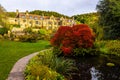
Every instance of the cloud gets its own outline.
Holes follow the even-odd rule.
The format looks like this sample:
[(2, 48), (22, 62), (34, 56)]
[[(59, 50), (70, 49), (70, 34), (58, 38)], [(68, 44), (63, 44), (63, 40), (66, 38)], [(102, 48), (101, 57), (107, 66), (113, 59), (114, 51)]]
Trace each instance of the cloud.
[(30, 10), (28, 11), (37, 10), (43, 10), (56, 11), (63, 14), (71, 16), (76, 14), (87, 13), (92, 11), (96, 11), (95, 10), (96, 5), (99, 0), (90, 0), (92, 1), (88, 0), (0, 0), (2, 6), (6, 8), (4, 9), (7, 9), (7, 11), (15, 11), (17, 9), (21, 10), (19, 11), (23, 11)]

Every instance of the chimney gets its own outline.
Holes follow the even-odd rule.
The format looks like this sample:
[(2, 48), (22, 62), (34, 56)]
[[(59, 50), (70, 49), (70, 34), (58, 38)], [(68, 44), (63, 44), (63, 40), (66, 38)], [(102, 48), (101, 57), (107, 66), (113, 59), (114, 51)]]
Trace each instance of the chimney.
[(26, 15), (29, 15), (29, 13), (27, 9), (26, 11)]
[(19, 10), (17, 8), (16, 10), (16, 15), (18, 15), (19, 14)]

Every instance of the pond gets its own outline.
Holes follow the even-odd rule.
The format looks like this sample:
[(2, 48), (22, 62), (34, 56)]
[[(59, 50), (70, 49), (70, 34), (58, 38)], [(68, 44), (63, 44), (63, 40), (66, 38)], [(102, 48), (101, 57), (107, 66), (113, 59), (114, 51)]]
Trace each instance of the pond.
[[(77, 66), (78, 70), (76, 71), (72, 71), (71, 73), (72, 75), (70, 80), (120, 80), (120, 57), (112, 56), (102, 56), (104, 55), (97, 57), (84, 57), (84, 58), (82, 57), (75, 59), (75, 66)], [(116, 66), (108, 66), (107, 63), (112, 63)]]

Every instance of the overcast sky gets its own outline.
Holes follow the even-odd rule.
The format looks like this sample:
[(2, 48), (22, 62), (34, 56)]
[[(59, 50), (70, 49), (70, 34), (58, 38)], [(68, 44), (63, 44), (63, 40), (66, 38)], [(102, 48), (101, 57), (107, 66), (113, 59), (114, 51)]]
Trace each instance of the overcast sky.
[(36, 10), (41, 10), (50, 11), (54, 11), (70, 16), (78, 14), (80, 14), (94, 12), (96, 11), (96, 4), (97, 4), (99, 0), (0, 0), (0, 4), (8, 11), (16, 11), (16, 9), (19, 9), (20, 12), (23, 12), (27, 10), (29, 11)]

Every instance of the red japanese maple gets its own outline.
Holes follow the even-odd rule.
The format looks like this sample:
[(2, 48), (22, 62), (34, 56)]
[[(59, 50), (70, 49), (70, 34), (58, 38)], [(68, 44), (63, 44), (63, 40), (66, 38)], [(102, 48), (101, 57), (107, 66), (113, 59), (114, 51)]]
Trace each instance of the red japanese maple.
[(94, 35), (92, 29), (90, 29), (88, 25), (84, 24), (81, 24), (77, 25), (73, 25), (72, 27), (66, 26), (61, 26), (56, 33), (52, 39), (51, 38), (51, 43), (53, 46), (61, 48), (61, 49), (65, 55), (67, 54), (71, 54), (73, 50), (73, 49), (78, 48), (91, 48), (93, 46), (94, 40)]

